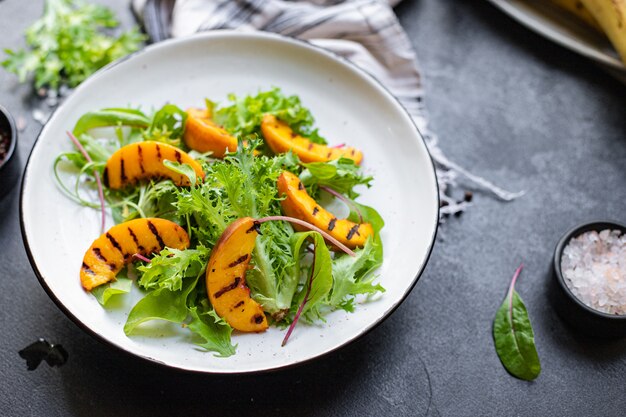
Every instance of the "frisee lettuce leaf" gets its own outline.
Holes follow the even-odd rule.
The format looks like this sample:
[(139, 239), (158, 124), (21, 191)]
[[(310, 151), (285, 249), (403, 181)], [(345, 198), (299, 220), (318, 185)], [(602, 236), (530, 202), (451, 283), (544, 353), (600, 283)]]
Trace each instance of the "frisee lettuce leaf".
[(115, 37), (105, 34), (112, 28), (117, 27), (119, 23), (111, 10), (103, 6), (76, 0), (46, 0), (43, 16), (29, 27), (25, 34), (29, 49), (17, 51), (6, 49), (7, 58), (1, 63), (7, 70), (16, 74), (21, 82), (25, 82), (29, 75), (34, 74), (34, 82), (36, 89), (45, 86), (56, 89), (63, 84), (73, 87), (79, 84), (98, 69), (113, 61), (139, 49), (145, 38), (137, 29), (132, 29)]
[(228, 100), (233, 104), (226, 106), (218, 107), (212, 102), (208, 101), (207, 107), (213, 112), (213, 120), (232, 134), (243, 138), (247, 138), (261, 135), (260, 127), (262, 119), (265, 114), (271, 114), (290, 125), (294, 132), (307, 138), (316, 143), (326, 144), (326, 140), (319, 135), (318, 129), (313, 128), (314, 119), (310, 111), (302, 105), (298, 96), (285, 96), (279, 88), (274, 88), (268, 91), (263, 91), (254, 96), (250, 95), (239, 97), (233, 94), (228, 95)]
[(217, 314), (213, 308), (205, 306), (205, 311), (201, 311), (195, 306), (188, 309), (191, 320), (187, 327), (203, 341), (197, 344), (208, 351), (216, 352), (218, 357), (227, 357), (236, 354), (236, 345), (232, 345), (231, 338), (232, 328), (221, 318)]
[(177, 291), (182, 289), (184, 279), (197, 276), (202, 272), (208, 261), (209, 249), (199, 244), (195, 249), (190, 249), (180, 250), (172, 248), (165, 248), (157, 255), (152, 258), (150, 263), (143, 264), (137, 268), (142, 274), (141, 278), (138, 280), (138, 284), (145, 289), (165, 289)]

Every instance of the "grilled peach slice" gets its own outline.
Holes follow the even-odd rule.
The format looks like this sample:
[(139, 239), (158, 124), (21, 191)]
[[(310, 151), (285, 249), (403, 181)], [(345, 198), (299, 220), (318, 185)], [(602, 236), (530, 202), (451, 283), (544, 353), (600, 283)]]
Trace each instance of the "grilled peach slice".
[(260, 304), (253, 300), (250, 295), (250, 289), (247, 287), (245, 277), (258, 234), (257, 230), (258, 226), (251, 217), (246, 217), (237, 220), (230, 224), (224, 231), (213, 249), (207, 266), (206, 279), (207, 290), (209, 298), (218, 315), (234, 328), (243, 332), (261, 332), (267, 329), (268, 325), (266, 317)]
[(183, 138), (188, 147), (199, 152), (205, 153), (210, 151), (215, 158), (223, 158), (227, 152), (235, 152), (237, 149), (237, 139), (231, 135), (224, 129), (212, 121), (210, 111), (194, 108), (187, 109), (187, 119)]
[(163, 164), (164, 160), (175, 161), (182, 164), (189, 164), (194, 170), (198, 178), (203, 178), (204, 174), (200, 164), (183, 151), (171, 145), (152, 141), (145, 141), (127, 145), (116, 151), (107, 161), (104, 173), (105, 184), (111, 189), (119, 189), (143, 179), (163, 177), (171, 179), (176, 184), (180, 186), (190, 186), (188, 178), (169, 169)]
[[(305, 188), (296, 175), (285, 170), (280, 176), (278, 180), (278, 188), (279, 194), (286, 197), (280, 202), (286, 215), (300, 219), (310, 223), (326, 231), (340, 242), (350, 248), (360, 247), (364, 246), (366, 241), (369, 236), (375, 234), (372, 225), (368, 223), (355, 223), (346, 219), (337, 219), (334, 215), (323, 208), (311, 197), (308, 194)], [(301, 230), (301, 226), (293, 225), (296, 229)]]
[(262, 120), (261, 129), (266, 143), (274, 153), (284, 153), (290, 150), (297, 154), (301, 161), (306, 163), (313, 162), (325, 162), (343, 157), (353, 159), (357, 165), (362, 161), (363, 155), (361, 151), (350, 147), (334, 148), (319, 144), (314, 143), (307, 139), (299, 135), (295, 134), (289, 126), (272, 115), (266, 114)]
[(189, 237), (185, 230), (175, 223), (168, 220), (157, 218), (143, 218), (129, 221), (114, 226), (94, 241), (84, 256), (80, 273), (81, 284), (86, 290), (90, 290), (98, 286), (114, 280), (117, 274), (127, 263), (131, 262), (134, 254), (146, 256), (154, 252), (158, 252), (167, 246), (178, 249), (186, 249), (189, 245)]

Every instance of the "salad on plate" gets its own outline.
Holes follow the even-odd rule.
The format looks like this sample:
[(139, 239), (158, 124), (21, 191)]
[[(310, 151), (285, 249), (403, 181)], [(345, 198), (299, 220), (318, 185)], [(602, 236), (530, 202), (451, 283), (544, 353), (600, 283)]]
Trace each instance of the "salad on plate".
[[(298, 323), (324, 321), (325, 314), (340, 309), (352, 313), (359, 303), (385, 290), (377, 281), (376, 271), (384, 259), (380, 231), (385, 223), (375, 209), (357, 202), (360, 187), (370, 187), (373, 179), (360, 168), (364, 153), (343, 143), (330, 145), (314, 126), (314, 118), (297, 96), (287, 96), (277, 88), (252, 95), (228, 97), (228, 102), (220, 104), (207, 100), (203, 107), (184, 110), (171, 103), (147, 114), (136, 108), (108, 108), (84, 113), (68, 135), (76, 149), (58, 155), (54, 163), (55, 177), (60, 190), (77, 203), (101, 211), (102, 234), (86, 249), (81, 267), (75, 268), (81, 285), (105, 307), (116, 297), (123, 297), (136, 284), (144, 295), (129, 312), (123, 331), (129, 337), (147, 321), (160, 320), (179, 324), (193, 333), (197, 345), (223, 358), (236, 353), (233, 332), (262, 332), (272, 325), (284, 330), (283, 346), (287, 343)], [(106, 229), (107, 210), (117, 225)]]

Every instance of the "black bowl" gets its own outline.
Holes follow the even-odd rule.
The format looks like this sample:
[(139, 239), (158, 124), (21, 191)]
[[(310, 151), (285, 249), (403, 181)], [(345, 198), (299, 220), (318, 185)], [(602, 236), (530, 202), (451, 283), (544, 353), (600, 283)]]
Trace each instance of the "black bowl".
[(618, 338), (626, 336), (626, 315), (614, 315), (598, 311), (586, 305), (573, 294), (565, 282), (561, 269), (561, 259), (564, 248), (572, 238), (589, 231), (601, 231), (606, 229), (619, 230), (626, 234), (626, 226), (612, 221), (597, 221), (577, 226), (565, 234), (557, 244), (554, 255), (554, 269), (557, 286), (555, 293), (555, 306), (560, 316), (574, 328), (589, 336), (605, 338)]
[(9, 135), (9, 148), (5, 157), (0, 163), (0, 199), (11, 190), (17, 182), (20, 175), (20, 166), (17, 148), (17, 131), (13, 119), (8, 111), (4, 107), (0, 106), (0, 131), (5, 132)]

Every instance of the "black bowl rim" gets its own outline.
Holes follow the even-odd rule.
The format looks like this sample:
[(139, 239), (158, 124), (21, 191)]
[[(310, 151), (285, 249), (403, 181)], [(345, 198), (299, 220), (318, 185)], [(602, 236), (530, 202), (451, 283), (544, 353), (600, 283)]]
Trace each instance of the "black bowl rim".
[(568, 242), (574, 237), (586, 232), (594, 230), (599, 231), (607, 229), (620, 230), (626, 235), (626, 225), (612, 220), (601, 220), (582, 223), (574, 227), (564, 234), (555, 247), (553, 264), (556, 277), (559, 284), (567, 296), (572, 300), (582, 309), (593, 315), (607, 320), (618, 321), (626, 321), (626, 315), (619, 315), (611, 314), (596, 310), (582, 302), (579, 298), (576, 297), (565, 282), (561, 269), (561, 260), (563, 251)]
[(17, 140), (17, 131), (14, 120), (12, 116), (6, 108), (0, 105), (0, 113), (7, 121), (9, 125), (10, 130), (9, 145), (9, 149), (6, 156), (4, 160), (0, 161), (0, 171), (10, 161), (13, 156), (15, 152)]

